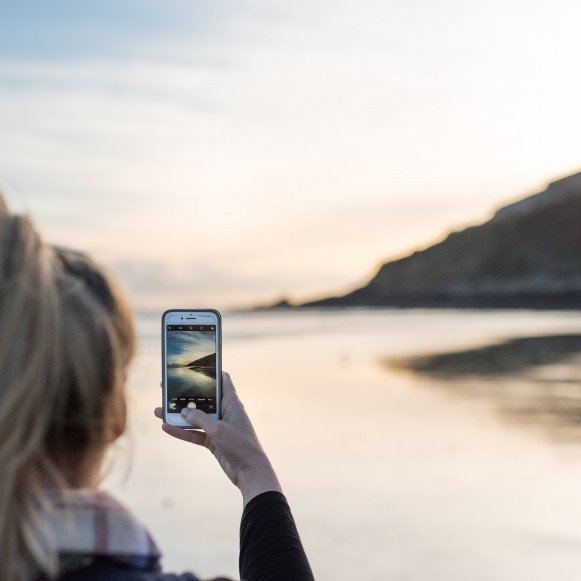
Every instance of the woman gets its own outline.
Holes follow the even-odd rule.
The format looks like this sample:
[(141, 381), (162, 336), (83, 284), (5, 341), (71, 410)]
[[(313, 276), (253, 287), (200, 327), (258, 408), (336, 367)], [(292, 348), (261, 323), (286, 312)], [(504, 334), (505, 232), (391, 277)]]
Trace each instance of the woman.
[[(161, 572), (160, 553), (150, 535), (125, 508), (98, 487), (101, 466), (107, 447), (124, 433), (126, 424), (125, 378), (136, 345), (131, 310), (110, 279), (85, 254), (45, 244), (29, 218), (11, 214), (0, 197), (0, 469), (0, 580), (5, 581), (53, 579), (70, 580), (198, 580), (193, 573), (177, 575)], [(216, 420), (197, 410), (188, 410), (186, 420), (200, 431), (185, 431), (163, 423), (161, 428), (170, 435), (208, 448), (241, 492), (244, 506), (241, 526), (240, 575), (245, 580), (313, 579), (312, 574), (289, 509), (274, 471), (257, 438), (228, 374), (223, 375), (222, 420)], [(162, 418), (160, 407), (154, 413)]]

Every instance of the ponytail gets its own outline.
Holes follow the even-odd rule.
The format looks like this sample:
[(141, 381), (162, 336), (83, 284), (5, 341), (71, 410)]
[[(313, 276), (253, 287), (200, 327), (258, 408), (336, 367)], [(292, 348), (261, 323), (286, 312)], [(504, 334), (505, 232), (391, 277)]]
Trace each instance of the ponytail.
[(111, 423), (121, 410), (119, 405), (112, 405), (114, 395), (122, 392), (124, 370), (134, 351), (134, 330), (130, 310), (110, 281), (86, 255), (49, 246), (44, 242), (29, 217), (11, 214), (0, 195), (0, 469), (0, 578), (4, 581), (27, 581), (40, 571), (49, 577), (58, 576), (58, 556), (50, 545), (50, 533), (41, 517), (50, 506), (42, 491), (47, 488), (64, 489), (73, 485), (72, 471), (88, 469), (91, 461), (105, 448)]

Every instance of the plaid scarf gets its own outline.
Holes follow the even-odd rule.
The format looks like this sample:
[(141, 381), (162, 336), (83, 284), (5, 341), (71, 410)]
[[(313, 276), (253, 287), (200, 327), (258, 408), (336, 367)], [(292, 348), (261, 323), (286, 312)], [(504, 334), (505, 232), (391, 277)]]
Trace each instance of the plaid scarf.
[(59, 553), (60, 573), (90, 565), (96, 558), (106, 557), (133, 569), (158, 572), (162, 569), (159, 562), (161, 554), (150, 534), (123, 505), (106, 492), (94, 489), (83, 488), (61, 491), (52, 489), (45, 492), (53, 510), (47, 511), (46, 515), (51, 545)]

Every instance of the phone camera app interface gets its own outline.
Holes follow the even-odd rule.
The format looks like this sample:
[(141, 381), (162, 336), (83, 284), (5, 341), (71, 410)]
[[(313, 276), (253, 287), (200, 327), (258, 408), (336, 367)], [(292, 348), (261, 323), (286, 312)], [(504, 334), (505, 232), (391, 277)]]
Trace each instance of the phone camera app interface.
[(168, 409), (169, 413), (180, 413), (183, 408), (198, 409), (208, 413), (216, 413), (216, 325), (167, 325), (166, 332), (167, 381)]

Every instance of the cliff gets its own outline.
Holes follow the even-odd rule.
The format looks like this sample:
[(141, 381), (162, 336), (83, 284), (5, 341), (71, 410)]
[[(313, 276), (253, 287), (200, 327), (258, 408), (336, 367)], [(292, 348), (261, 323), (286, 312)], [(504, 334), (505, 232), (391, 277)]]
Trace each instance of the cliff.
[(347, 294), (306, 303), (300, 306), (379, 306), (424, 307), (525, 308), (581, 308), (581, 172), (552, 183), (543, 191), (502, 208), (487, 222), (450, 234), (442, 241), (426, 249), (397, 260), (386, 262), (366, 285)]
[(198, 359), (193, 361), (186, 365), (188, 367), (216, 367), (216, 353)]

